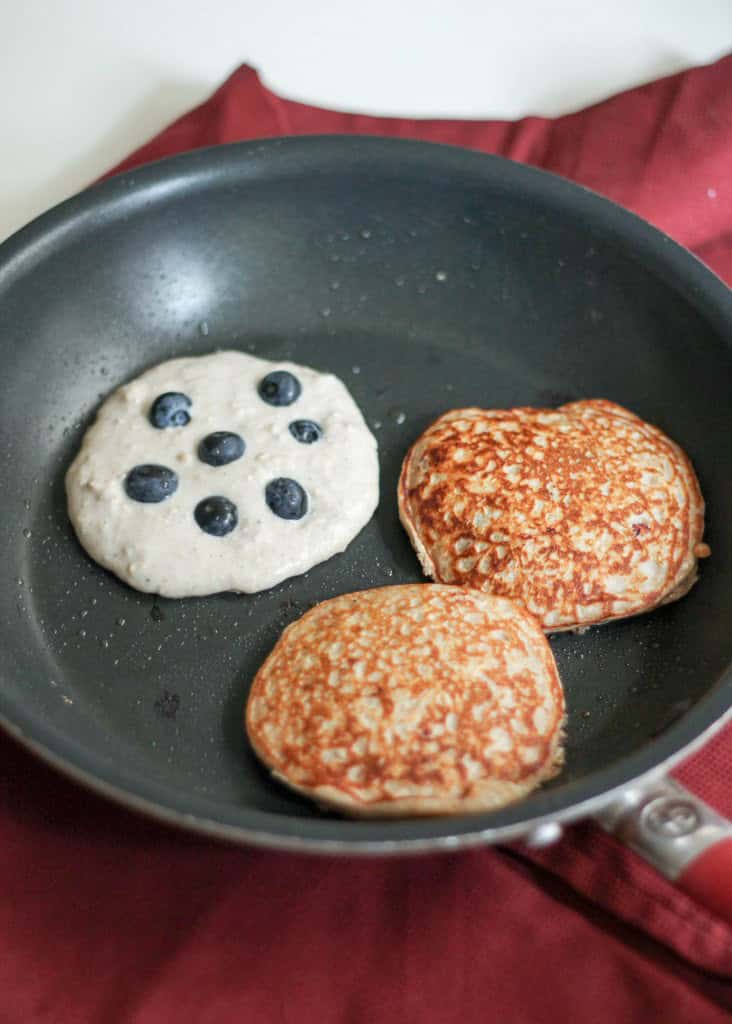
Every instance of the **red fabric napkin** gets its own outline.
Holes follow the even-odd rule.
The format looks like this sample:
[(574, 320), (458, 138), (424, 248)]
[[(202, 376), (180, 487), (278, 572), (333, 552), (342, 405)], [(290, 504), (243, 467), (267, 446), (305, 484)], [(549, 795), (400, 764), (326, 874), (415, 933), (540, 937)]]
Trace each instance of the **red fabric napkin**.
[[(488, 850), (407, 860), (345, 860), (288, 856), (228, 847), (158, 827), (87, 794), (3, 738), (0, 742), (0, 873), (7, 898), (0, 905), (0, 1023), (161, 1024), (168, 1021), (387, 1024), (508, 1021), (512, 1024), (675, 1022), (722, 1024), (732, 1008), (732, 929), (682, 895), (591, 823), (575, 826), (555, 847), (540, 852)], [(732, 273), (732, 57), (637, 89), (557, 121), (529, 117), (517, 123), (382, 119), (331, 112), (281, 99), (264, 87), (251, 67), (242, 67), (208, 100), (121, 164), (117, 171), (185, 149), (255, 137), (336, 132), (389, 135), (455, 143), (533, 163), (588, 185), (641, 214), (699, 253), (728, 282)], [(732, 728), (726, 729), (677, 773), (685, 784), (732, 817)]]

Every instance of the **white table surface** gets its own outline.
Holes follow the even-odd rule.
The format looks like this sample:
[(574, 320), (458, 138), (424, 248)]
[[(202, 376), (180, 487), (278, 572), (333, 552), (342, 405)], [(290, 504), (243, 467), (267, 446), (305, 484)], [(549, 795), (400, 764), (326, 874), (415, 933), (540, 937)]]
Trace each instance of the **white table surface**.
[(709, 62), (732, 50), (732, 0), (609, 0), (599, 5), (582, 0), (363, 0), (212, 0), (207, 5), (199, 0), (0, 0), (0, 240), (50, 206), (79, 190), (177, 116), (205, 98), (242, 61), (256, 65), (268, 86), (293, 99), (343, 109), (404, 116), (515, 117), (531, 113), (554, 115), (577, 109), (618, 91), (692, 65)]

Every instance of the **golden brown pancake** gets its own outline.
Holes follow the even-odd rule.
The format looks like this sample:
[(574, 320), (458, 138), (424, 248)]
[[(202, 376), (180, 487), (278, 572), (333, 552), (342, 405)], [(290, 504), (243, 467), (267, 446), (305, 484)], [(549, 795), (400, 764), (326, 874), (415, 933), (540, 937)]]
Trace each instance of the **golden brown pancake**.
[(693, 467), (684, 452), (661, 431), (615, 403), (600, 399), (573, 402), (557, 409), (455, 410), (442, 415), (415, 443), (404, 460), (398, 491), (399, 513), (427, 575), (442, 583), (462, 585), (516, 600), (537, 617), (547, 632), (579, 628), (646, 612), (684, 595), (697, 579), (697, 558), (710, 554), (703, 543), (704, 503)]
[(562, 760), (563, 691), (550, 648), (535, 619), (515, 603), (468, 589), (436, 585), (408, 585), (382, 588), (341, 596), (316, 606), (286, 629), (255, 678), (247, 705), (246, 728), (255, 752), (281, 782), (325, 805), (355, 816), (411, 816), (487, 811), (517, 800), (557, 772)]

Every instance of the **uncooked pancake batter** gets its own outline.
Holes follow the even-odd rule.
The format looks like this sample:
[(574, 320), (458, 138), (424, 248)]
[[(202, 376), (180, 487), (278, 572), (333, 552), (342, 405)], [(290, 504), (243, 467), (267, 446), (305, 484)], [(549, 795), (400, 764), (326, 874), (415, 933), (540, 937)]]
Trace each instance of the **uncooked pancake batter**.
[(223, 591), (258, 592), (342, 552), (371, 517), (378, 501), (378, 462), (376, 442), (347, 388), (337, 377), (287, 362), (274, 363), (232, 350), (204, 356), (175, 359), (156, 366), (116, 391), (104, 402), (65, 478), (69, 515), (81, 544), (95, 560), (137, 589), (170, 597), (204, 595)]

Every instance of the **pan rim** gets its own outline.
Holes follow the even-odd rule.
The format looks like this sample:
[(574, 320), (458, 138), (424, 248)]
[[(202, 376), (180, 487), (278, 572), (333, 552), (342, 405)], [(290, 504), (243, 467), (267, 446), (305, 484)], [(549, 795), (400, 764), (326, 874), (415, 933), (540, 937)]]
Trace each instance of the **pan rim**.
[[(240, 816), (260, 820), (263, 827), (216, 819), (169, 805), (178, 803), (174, 791), (136, 776), (141, 788), (171, 794), (166, 803), (134, 792), (107, 779), (102, 772), (88, 770), (27, 734), (0, 711), (0, 728), (28, 751), (76, 784), (128, 810), (165, 825), (230, 843), (277, 850), (283, 852), (323, 855), (393, 856), (452, 851), (519, 841), (538, 834), (545, 825), (568, 825), (587, 818), (595, 817), (630, 789), (642, 789), (667, 776), (675, 766), (699, 749), (732, 719), (732, 708), (727, 700), (725, 710), (693, 738), (639, 774), (619, 781), (615, 779), (597, 793), (564, 807), (537, 813), (525, 819), (517, 816), (525, 800), (496, 812), (457, 817), (364, 822), (335, 818), (290, 817), (244, 808)], [(600, 772), (591, 774), (593, 779), (613, 776), (622, 765), (634, 759), (636, 755), (629, 755)], [(326, 833), (335, 827), (340, 831), (353, 831), (352, 838), (330, 838), (324, 834), (305, 835), (301, 833), (314, 831)], [(481, 824), (488, 820), (509, 815), (518, 819), (502, 825)], [(281, 829), (282, 821), (308, 825), (301, 830)], [(199, 798), (189, 798), (189, 805), (211, 803)], [(419, 833), (415, 835), (392, 834), (406, 831)], [(532, 795), (538, 800), (542, 794), (540, 790)], [(582, 787), (580, 780), (570, 785)]]
[[(682, 717), (654, 740), (604, 769), (567, 783), (561, 790), (540, 790), (528, 798), (533, 814), (527, 818), (520, 813), (526, 801), (487, 815), (371, 823), (278, 815), (246, 807), (237, 808), (173, 790), (135, 773), (107, 772), (97, 756), (95, 769), (71, 741), (25, 712), (0, 691), (0, 726), (47, 763), (96, 792), (156, 819), (193, 831), (252, 845), (315, 853), (381, 854), (447, 850), (519, 838), (548, 822), (569, 822), (596, 812), (626, 787), (650, 781), (687, 756), (728, 719), (732, 700), (732, 666), (728, 667), (713, 687)], [(291, 175), (294, 155), (314, 170), (327, 164), (330, 170), (360, 165), (364, 174), (379, 166), (394, 174), (394, 153), (399, 150), (399, 166), (448, 175), (456, 171), (474, 180), (498, 185), (504, 179), (557, 206), (568, 205), (611, 231), (640, 259), (647, 253), (654, 269), (668, 278), (701, 311), (725, 340), (732, 344), (732, 292), (695, 255), (640, 218), (611, 201), (560, 176), (499, 157), (448, 145), (376, 136), (306, 136), (232, 143), (173, 156), (112, 177), (63, 202), (12, 235), (0, 247), (0, 288), (70, 232), (82, 230), (89, 219), (119, 215), (119, 207), (160, 199), (230, 178), (241, 183), (270, 178), (273, 163), (279, 175)], [(211, 819), (203, 807), (230, 808), (230, 814)]]

